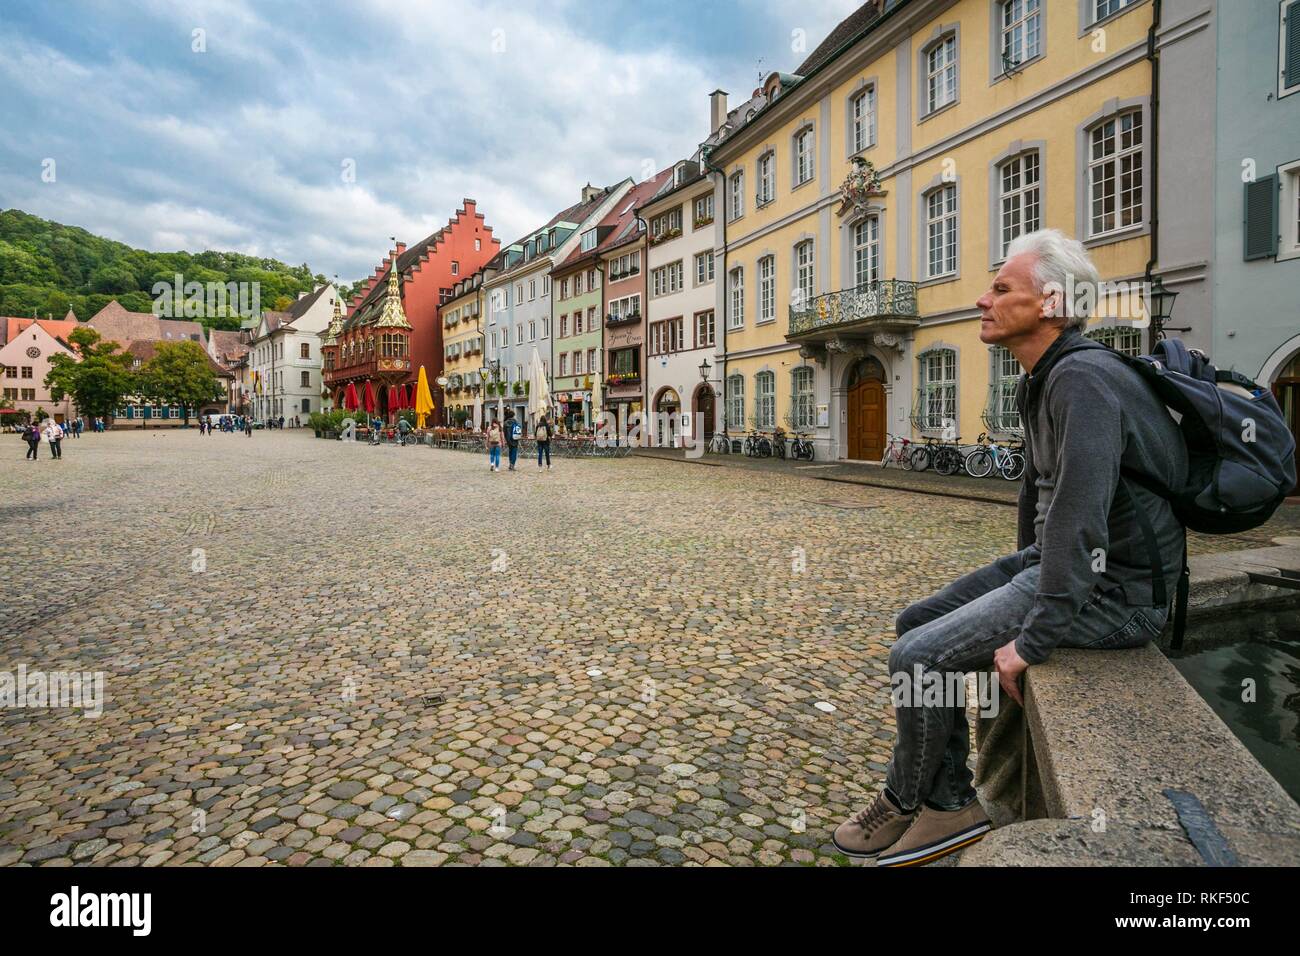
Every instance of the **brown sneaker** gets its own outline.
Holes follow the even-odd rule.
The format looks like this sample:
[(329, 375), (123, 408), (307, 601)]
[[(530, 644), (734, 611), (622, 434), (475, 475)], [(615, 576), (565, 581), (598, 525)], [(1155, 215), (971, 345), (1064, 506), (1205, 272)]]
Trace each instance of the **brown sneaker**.
[(942, 811), (923, 806), (913, 825), (877, 859), (877, 867), (918, 865), (928, 863), (980, 840), (993, 827), (978, 800), (974, 799), (963, 808), (952, 811)]
[(871, 806), (839, 826), (833, 833), (832, 842), (840, 852), (855, 858), (873, 858), (900, 839), (916, 817), (916, 811), (903, 813), (881, 792)]

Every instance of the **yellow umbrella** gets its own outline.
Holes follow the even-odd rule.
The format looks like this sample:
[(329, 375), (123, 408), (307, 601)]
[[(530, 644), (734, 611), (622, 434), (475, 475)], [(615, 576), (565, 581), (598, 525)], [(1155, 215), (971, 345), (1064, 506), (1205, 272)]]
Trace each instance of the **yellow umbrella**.
[(424, 367), (422, 365), (419, 370), (416, 394), (415, 407), (417, 418), (417, 427), (424, 429), (427, 417), (433, 413), (434, 407)]

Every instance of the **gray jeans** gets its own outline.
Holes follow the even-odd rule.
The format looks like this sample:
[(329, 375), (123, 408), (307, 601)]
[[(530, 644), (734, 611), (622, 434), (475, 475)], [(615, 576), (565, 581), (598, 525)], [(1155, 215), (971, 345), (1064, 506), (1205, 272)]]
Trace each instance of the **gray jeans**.
[[(889, 657), (890, 675), (920, 673), (939, 677), (992, 668), (994, 652), (1015, 639), (1032, 605), (1038, 587), (1040, 564), (1025, 565), (1028, 548), (964, 575), (934, 595), (908, 607), (897, 618), (897, 638)], [(908, 809), (927, 801), (946, 810), (960, 808), (976, 796), (967, 762), (971, 737), (964, 706), (932, 705), (895, 707), (897, 736), (886, 783)], [(1132, 648), (1142, 646), (1161, 634), (1169, 609), (1128, 605), (1119, 591), (1094, 594), (1077, 615), (1070, 630), (1061, 637), (1060, 647), (1099, 649)]]

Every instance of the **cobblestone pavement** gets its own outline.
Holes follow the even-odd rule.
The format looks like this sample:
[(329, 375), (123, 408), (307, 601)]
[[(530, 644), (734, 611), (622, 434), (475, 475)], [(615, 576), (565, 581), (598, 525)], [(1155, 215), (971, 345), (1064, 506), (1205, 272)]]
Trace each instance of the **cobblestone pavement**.
[(0, 711), (0, 864), (213, 865), (834, 865), (829, 831), (881, 786), (893, 732), (885, 667), (894, 616), (906, 604), (1013, 545), (1014, 510), (1000, 505), (648, 459), (557, 461), (554, 472), (489, 473), (485, 458), (455, 452), (323, 442), (303, 432), (226, 435), (149, 431), (66, 439), (64, 461), (23, 462), (15, 440), (1, 459), (0, 670), (105, 672), (103, 716), (67, 708)]

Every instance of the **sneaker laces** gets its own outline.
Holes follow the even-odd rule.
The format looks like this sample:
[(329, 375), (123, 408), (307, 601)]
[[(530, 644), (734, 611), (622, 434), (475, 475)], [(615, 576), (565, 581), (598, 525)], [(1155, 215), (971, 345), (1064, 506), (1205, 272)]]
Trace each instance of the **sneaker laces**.
[(881, 794), (870, 807), (862, 811), (854, 818), (854, 822), (866, 832), (870, 833), (887, 819), (888, 815), (893, 812), (885, 797)]

